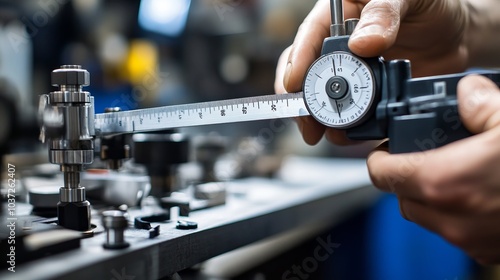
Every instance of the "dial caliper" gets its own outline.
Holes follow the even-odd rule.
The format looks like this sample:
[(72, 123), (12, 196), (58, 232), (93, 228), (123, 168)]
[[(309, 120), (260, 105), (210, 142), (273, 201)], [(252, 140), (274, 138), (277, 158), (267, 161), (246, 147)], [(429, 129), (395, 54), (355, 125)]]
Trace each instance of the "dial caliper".
[[(470, 135), (461, 123), (457, 108), (456, 91), (458, 81), (467, 73), (419, 78), (412, 78), (409, 60), (398, 60), (384, 61), (383, 57), (362, 58), (355, 55), (348, 49), (348, 41), (357, 24), (357, 18), (344, 21), (342, 0), (331, 0), (331, 36), (324, 40), (321, 55), (310, 67), (305, 76), (303, 86), (303, 92), (180, 105), (102, 114), (95, 115), (95, 128), (97, 136), (102, 136), (123, 133), (132, 133), (202, 125), (305, 116), (310, 115), (323, 125), (334, 128), (346, 130), (348, 137), (354, 140), (371, 140), (389, 138), (389, 150), (393, 153), (413, 152), (436, 148)], [(500, 72), (491, 71), (478, 73), (500, 84)]]
[[(64, 175), (64, 185), (60, 190), (60, 201), (58, 205), (59, 224), (65, 227), (82, 231), (90, 230), (90, 206), (85, 197), (84, 188), (80, 186), (80, 174), (84, 165), (92, 163), (94, 148), (93, 137), (104, 137), (120, 134), (154, 131), (184, 127), (281, 118), (298, 117), (310, 115), (325, 126), (345, 130), (348, 137), (355, 140), (371, 140), (389, 138), (389, 149), (391, 153), (400, 153), (421, 151), (439, 147), (471, 135), (462, 125), (457, 107), (456, 91), (458, 82), (466, 73), (419, 78), (411, 78), (410, 62), (406, 60), (384, 61), (383, 57), (362, 58), (355, 55), (348, 49), (348, 40), (359, 20), (353, 19), (344, 21), (342, 0), (331, 0), (331, 13), (332, 17), (331, 36), (324, 40), (321, 55), (310, 67), (304, 78), (303, 92), (161, 107), (120, 112), (112, 109), (110, 113), (94, 114), (93, 96), (81, 88), (89, 84), (90, 74), (79, 66), (64, 66), (52, 72), (52, 83), (60, 89), (41, 97), (39, 114), (42, 120), (41, 140), (49, 142), (49, 158), (52, 163), (59, 164)], [(500, 84), (500, 72), (491, 71), (479, 73)]]

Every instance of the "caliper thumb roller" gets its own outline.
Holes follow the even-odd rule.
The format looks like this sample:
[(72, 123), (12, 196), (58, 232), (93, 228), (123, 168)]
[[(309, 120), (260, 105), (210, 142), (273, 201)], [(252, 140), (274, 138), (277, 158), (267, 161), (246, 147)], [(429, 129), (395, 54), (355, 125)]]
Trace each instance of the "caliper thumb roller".
[(94, 114), (93, 97), (81, 88), (90, 84), (90, 76), (89, 72), (76, 65), (65, 65), (51, 72), (51, 82), (53, 86), (58, 86), (59, 90), (41, 96), (39, 109), (42, 126), (40, 138), (42, 142), (47, 142), (49, 147), (49, 162), (59, 165), (64, 177), (64, 186), (60, 188), (60, 200), (57, 206), (58, 220), (59, 225), (69, 229), (81, 231), (87, 231), (91, 229), (90, 218), (90, 204), (86, 199), (85, 190), (80, 184), (80, 174), (83, 170), (83, 166), (93, 162), (94, 150), (94, 144), (93, 139), (95, 134), (94, 125)]

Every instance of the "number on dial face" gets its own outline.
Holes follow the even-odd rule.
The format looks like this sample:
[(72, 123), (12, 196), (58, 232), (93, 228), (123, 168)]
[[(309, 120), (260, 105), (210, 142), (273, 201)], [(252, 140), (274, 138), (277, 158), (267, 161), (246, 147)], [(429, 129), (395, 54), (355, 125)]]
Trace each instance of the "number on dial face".
[(334, 52), (321, 57), (312, 64), (305, 78), (304, 87), (304, 99), (307, 107), (311, 115), (318, 121), (327, 126), (337, 128), (348, 128), (352, 127), (362, 120), (372, 105), (374, 98), (374, 81), (372, 72), (365, 62), (350, 53), (344, 52)]

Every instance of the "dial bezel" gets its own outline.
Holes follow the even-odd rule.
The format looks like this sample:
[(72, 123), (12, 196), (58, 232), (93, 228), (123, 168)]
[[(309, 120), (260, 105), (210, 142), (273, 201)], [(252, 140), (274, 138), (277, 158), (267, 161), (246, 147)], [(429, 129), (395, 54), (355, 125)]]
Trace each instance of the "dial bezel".
[[(371, 68), (368, 63), (361, 58), (351, 53), (344, 51), (335, 51), (330, 53), (323, 55), (316, 60), (309, 68), (304, 79), (303, 87), (304, 97), (304, 102), (308, 111), (317, 121), (326, 126), (341, 129), (347, 129), (357, 126), (366, 120), (369, 112), (373, 111), (372, 108), (374, 101), (376, 98), (376, 88), (375, 77)], [(371, 89), (364, 91), (363, 95), (370, 95), (366, 105), (358, 115), (354, 119), (350, 119), (351, 115), (347, 118), (347, 122), (343, 123), (339, 123), (344, 119), (341, 117), (336, 117), (332, 115), (338, 113), (329, 111), (329, 117), (333, 116), (331, 119), (322, 115), (318, 112), (315, 112), (308, 101), (308, 97), (315, 94), (315, 90), (310, 90), (313, 92), (308, 92), (308, 88), (314, 88), (318, 79), (311, 76), (317, 74), (317, 68), (322, 66), (316, 66), (320, 63), (325, 63), (332, 60), (335, 61), (335, 55), (347, 56), (357, 64), (359, 63), (361, 72), (357, 76), (356, 74), (358, 80), (368, 83), (362, 85), (367, 86)], [(335, 77), (341, 77), (347, 80), (351, 80), (347, 76), (352, 74), (345, 72), (341, 74), (334, 71), (328, 79)], [(338, 100), (343, 101), (351, 95), (352, 85), (349, 85), (349, 93), (343, 98)], [(326, 89), (319, 94), (327, 95)], [(335, 100), (329, 97), (330, 101)], [(361, 75), (366, 75), (366, 77), (361, 77)], [(308, 85), (308, 83), (313, 83), (313, 85)], [(316, 81), (312, 81), (313, 78)]]

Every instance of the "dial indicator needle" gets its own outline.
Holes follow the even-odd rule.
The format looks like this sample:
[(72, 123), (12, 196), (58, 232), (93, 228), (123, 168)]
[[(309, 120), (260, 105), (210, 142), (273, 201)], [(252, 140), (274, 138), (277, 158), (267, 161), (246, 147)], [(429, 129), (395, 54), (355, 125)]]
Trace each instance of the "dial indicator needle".
[(334, 76), (337, 76), (336, 71), (335, 61), (333, 57), (332, 58), (332, 63)]
[(339, 104), (337, 100), (335, 101), (339, 117), (339, 118), (343, 118), (341, 116), (342, 104)]

